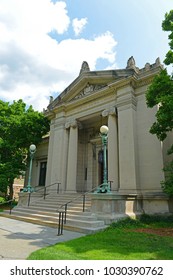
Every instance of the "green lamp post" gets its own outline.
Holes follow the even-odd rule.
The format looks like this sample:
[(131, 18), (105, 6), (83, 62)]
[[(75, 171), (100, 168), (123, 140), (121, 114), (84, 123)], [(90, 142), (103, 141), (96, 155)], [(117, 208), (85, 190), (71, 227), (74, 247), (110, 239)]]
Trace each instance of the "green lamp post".
[(98, 192), (103, 193), (111, 192), (110, 191), (110, 187), (108, 183), (107, 165), (107, 148), (108, 134), (109, 128), (105, 125), (104, 125), (100, 127), (100, 130), (103, 148), (103, 182), (101, 186), (98, 190)]
[(31, 181), (32, 167), (32, 163), (34, 156), (34, 155), (36, 151), (36, 146), (33, 144), (31, 144), (29, 148), (30, 156), (30, 160), (29, 171), (28, 182), (27, 186), (23, 189), (23, 192), (29, 192), (29, 193), (33, 191), (33, 189), (31, 185)]

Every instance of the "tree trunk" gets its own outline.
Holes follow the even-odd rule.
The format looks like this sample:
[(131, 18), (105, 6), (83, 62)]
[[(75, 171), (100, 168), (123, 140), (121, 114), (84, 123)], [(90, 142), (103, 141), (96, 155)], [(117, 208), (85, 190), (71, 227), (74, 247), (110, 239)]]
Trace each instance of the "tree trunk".
[(13, 199), (13, 187), (14, 179), (12, 180), (10, 180), (9, 185), (9, 199)]

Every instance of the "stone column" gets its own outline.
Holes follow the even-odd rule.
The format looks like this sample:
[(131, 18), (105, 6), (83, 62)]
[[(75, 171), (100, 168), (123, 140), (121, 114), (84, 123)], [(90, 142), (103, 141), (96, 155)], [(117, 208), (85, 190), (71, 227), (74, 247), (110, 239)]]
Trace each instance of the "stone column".
[(138, 160), (138, 147), (137, 143), (136, 122), (136, 107), (137, 103), (134, 94), (133, 89), (130, 85), (118, 90), (117, 93), (118, 121), (119, 143), (119, 165), (120, 183), (120, 187), (119, 191), (125, 194), (133, 194), (137, 192), (139, 188), (139, 183)]
[(111, 189), (114, 190), (118, 190), (119, 186), (119, 178), (118, 169), (119, 171), (118, 164), (119, 166), (118, 159), (118, 131), (117, 124), (116, 111), (115, 107), (114, 107), (107, 110), (103, 111), (102, 116), (108, 116), (108, 126), (109, 130), (108, 137), (108, 180), (112, 181), (111, 185)]
[(64, 127), (63, 136), (64, 136), (63, 139), (64, 139), (63, 142), (63, 146), (62, 155), (63, 153), (62, 162), (62, 169), (61, 184), (61, 188), (64, 192), (66, 189), (67, 173), (67, 169), (68, 157), (68, 153), (69, 137), (69, 131), (65, 128)]
[[(64, 119), (59, 117), (52, 123), (50, 133), (50, 137), (48, 155), (47, 173), (46, 176), (46, 185), (54, 184), (59, 182), (61, 183), (60, 188), (61, 191), (63, 191), (65, 187), (63, 179), (64, 179), (64, 169), (63, 171), (64, 163), (64, 158), (65, 154), (64, 152), (67, 148), (67, 143), (64, 127)], [(54, 185), (54, 188), (56, 188), (56, 185)]]
[(69, 136), (69, 142), (68, 153), (67, 172), (67, 179), (66, 190), (68, 191), (75, 192), (76, 190), (77, 169), (77, 159), (78, 141), (78, 128), (77, 121), (75, 120), (72, 122), (67, 123), (65, 127), (70, 129)]
[(52, 160), (53, 156), (54, 140), (54, 120), (51, 121), (50, 130), (49, 142), (48, 151), (47, 167), (46, 178), (46, 184), (47, 186), (51, 184), (52, 182), (53, 184), (51, 176)]

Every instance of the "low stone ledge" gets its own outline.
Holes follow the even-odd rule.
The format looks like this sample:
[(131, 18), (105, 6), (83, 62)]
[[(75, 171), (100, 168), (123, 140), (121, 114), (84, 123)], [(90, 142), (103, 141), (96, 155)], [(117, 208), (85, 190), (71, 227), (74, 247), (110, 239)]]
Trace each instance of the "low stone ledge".
[(140, 215), (144, 213), (149, 214), (168, 214), (173, 213), (173, 198), (171, 199), (163, 193), (154, 194), (150, 193), (147, 193), (143, 195), (131, 194), (128, 195), (115, 193), (95, 193), (91, 195), (91, 212), (96, 214), (98, 218), (102, 219), (108, 224), (122, 217), (134, 216), (135, 217)]
[(91, 212), (96, 214), (98, 218), (102, 219), (108, 224), (117, 219), (129, 216), (135, 216), (136, 214), (134, 213), (139, 212), (143, 213), (142, 212), (142, 208), (141, 210), (139, 203), (138, 205), (137, 196), (135, 195), (124, 195), (116, 193), (97, 194), (97, 193), (91, 195)]

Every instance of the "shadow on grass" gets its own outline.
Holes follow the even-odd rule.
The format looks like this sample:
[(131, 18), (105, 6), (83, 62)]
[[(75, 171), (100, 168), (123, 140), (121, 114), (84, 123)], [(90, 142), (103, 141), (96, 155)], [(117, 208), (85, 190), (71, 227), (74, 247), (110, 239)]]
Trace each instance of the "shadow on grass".
[(30, 255), (29, 259), (53, 259), (51, 260), (60, 259), (69, 259), (108, 260), (159, 260), (163, 259), (166, 260), (173, 259), (173, 237), (164, 237), (153, 234), (142, 233), (136, 232), (131, 229), (147, 226), (137, 222), (133, 225), (128, 221), (124, 222), (126, 223), (121, 222), (118, 226), (114, 225), (106, 230), (92, 235), (90, 235), (66, 242), (57, 244), (37, 251)]

